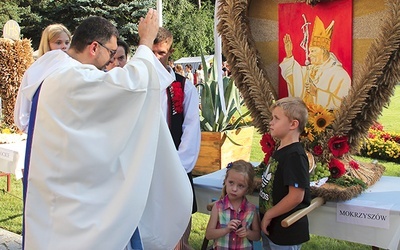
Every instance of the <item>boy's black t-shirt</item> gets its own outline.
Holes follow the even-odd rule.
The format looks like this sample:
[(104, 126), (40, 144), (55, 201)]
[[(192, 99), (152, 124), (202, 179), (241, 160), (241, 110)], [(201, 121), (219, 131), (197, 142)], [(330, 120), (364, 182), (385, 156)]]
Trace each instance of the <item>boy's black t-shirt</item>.
[[(281, 227), (281, 221), (298, 210), (309, 206), (311, 198), (310, 193), (309, 168), (308, 159), (301, 143), (297, 142), (279, 149), (275, 152), (270, 159), (269, 164), (271, 166), (263, 175), (262, 187), (260, 191), (260, 212), (262, 217), (268, 208), (276, 204), (288, 194), (289, 186), (299, 187), (305, 189), (305, 194), (302, 202), (289, 212), (275, 218), (273, 218), (268, 228), (269, 234), (269, 239), (276, 244), (281, 245), (295, 245), (300, 244), (309, 240), (309, 229), (307, 216), (305, 216), (287, 228)], [(268, 204), (269, 198), (272, 198), (272, 203)]]

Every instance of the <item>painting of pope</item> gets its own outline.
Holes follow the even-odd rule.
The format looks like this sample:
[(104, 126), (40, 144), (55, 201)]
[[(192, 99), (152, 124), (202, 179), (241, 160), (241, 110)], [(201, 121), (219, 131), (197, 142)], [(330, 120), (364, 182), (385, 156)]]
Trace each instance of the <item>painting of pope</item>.
[[(331, 42), (335, 24), (333, 19), (325, 29), (324, 24), (316, 14), (309, 45), (307, 37), (300, 46), (306, 51), (306, 59), (304, 65), (300, 65), (293, 54), (293, 44), (291, 35), (286, 33), (283, 37), (283, 41), (285, 56), (279, 65), (281, 70), (281, 75), (287, 84), (288, 95), (291, 96), (301, 97), (306, 103), (313, 103), (318, 104), (329, 110), (338, 109), (343, 98), (347, 95), (351, 85), (351, 78), (348, 72), (344, 69), (342, 64), (331, 50)], [(306, 20), (304, 15), (305, 24), (309, 24)]]

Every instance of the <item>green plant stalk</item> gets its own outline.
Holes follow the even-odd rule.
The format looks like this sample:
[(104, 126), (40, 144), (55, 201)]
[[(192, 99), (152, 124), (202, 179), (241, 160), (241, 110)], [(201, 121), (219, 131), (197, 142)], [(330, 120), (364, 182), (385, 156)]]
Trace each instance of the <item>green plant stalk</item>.
[[(237, 129), (245, 116), (249, 114), (249, 111), (242, 115), (241, 107), (243, 106), (244, 102), (240, 100), (240, 96), (239, 91), (234, 82), (233, 78), (224, 77), (222, 82), (225, 102), (224, 104), (221, 103), (220, 92), (217, 80), (216, 68), (215, 65), (211, 70), (210, 78), (206, 72), (205, 77), (205, 84), (202, 84), (201, 101), (200, 126), (202, 131), (217, 132), (222, 132), (231, 129)], [(231, 119), (236, 112), (240, 116), (234, 124), (230, 124)], [(208, 69), (203, 54), (201, 54), (203, 67), (208, 73)], [(223, 111), (225, 107), (226, 112)]]

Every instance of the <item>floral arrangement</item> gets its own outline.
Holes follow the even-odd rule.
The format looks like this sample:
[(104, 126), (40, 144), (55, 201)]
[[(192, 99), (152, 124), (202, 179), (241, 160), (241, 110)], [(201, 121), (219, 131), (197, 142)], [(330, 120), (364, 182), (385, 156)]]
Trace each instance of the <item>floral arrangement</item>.
[(172, 109), (173, 115), (178, 114), (183, 112), (183, 105), (184, 95), (182, 87), (180, 82), (178, 81), (174, 81), (168, 88), (172, 98)]
[(260, 141), (260, 143), (263, 153), (264, 151), (265, 156), (263, 160), (264, 164), (268, 163), (269, 159), (272, 155), (275, 149), (276, 145), (276, 143), (273, 137), (268, 133), (267, 133), (263, 135)]
[(259, 180), (258, 183), (256, 180), (256, 186), (260, 188), (261, 182), (261, 177), (268, 163), (270, 158), (273, 154), (276, 148), (277, 144), (277, 143), (270, 133), (267, 133), (263, 134), (260, 141), (260, 145), (262, 150), (264, 154), (264, 158), (259, 165), (255, 168), (256, 176)]
[[(347, 155), (350, 151), (350, 147), (347, 136), (332, 135), (332, 125), (335, 119), (335, 115), (333, 111), (326, 109), (320, 105), (312, 103), (306, 103), (309, 113), (309, 118), (305, 129), (305, 133), (301, 136), (301, 141), (304, 145), (305, 149), (313, 155), (316, 162), (320, 162), (322, 165), (327, 164), (330, 174), (328, 177), (331, 179), (336, 179), (342, 177), (347, 173), (347, 169), (359, 169), (359, 164)], [(350, 168), (346, 168), (347, 164)]]
[[(364, 166), (350, 157), (350, 147), (347, 136), (332, 135), (332, 124), (335, 119), (335, 112), (326, 109), (320, 105), (311, 103), (306, 103), (309, 112), (309, 116), (304, 133), (301, 136), (300, 140), (304, 146), (305, 150), (312, 155), (309, 159), (311, 167), (311, 180), (316, 181), (324, 177), (328, 177), (327, 183), (334, 183), (338, 185), (348, 187), (358, 185), (365, 189), (367, 186), (362, 177), (357, 174), (358, 170)], [(278, 142), (276, 142), (269, 133), (265, 133), (262, 137), (260, 141), (261, 148), (265, 155), (264, 159), (258, 167), (257, 175), (261, 176), (264, 168), (275, 149)]]
[(388, 132), (384, 131), (384, 129), (382, 125), (376, 122), (369, 130), (368, 134), (368, 138), (365, 139), (361, 146), (360, 153), (363, 156), (390, 161), (397, 162), (395, 163), (400, 163), (400, 134)]
[(16, 133), (15, 132), (12, 128), (10, 128), (3, 123), (1, 123), (0, 130), (0, 144), (5, 144), (19, 142), (25, 140), (26, 140), (26, 134), (22, 134)]
[(264, 171), (265, 171), (266, 165), (269, 161), (269, 160), (276, 148), (276, 142), (274, 138), (272, 137), (270, 133), (264, 133), (260, 141), (261, 148), (264, 153), (264, 158), (262, 162), (255, 168), (256, 175), (255, 180), (255, 185), (257, 189), (261, 187), (261, 177)]

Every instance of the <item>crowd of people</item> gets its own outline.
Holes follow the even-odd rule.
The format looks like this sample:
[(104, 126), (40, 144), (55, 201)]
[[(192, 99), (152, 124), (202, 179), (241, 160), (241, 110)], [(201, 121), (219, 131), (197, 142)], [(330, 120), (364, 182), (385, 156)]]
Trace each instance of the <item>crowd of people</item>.
[[(191, 215), (197, 211), (192, 172), (198, 157), (201, 141), (198, 94), (194, 85), (205, 81), (202, 64), (193, 72), (192, 65), (174, 65), (170, 58), (174, 51), (172, 33), (159, 25), (156, 11), (151, 8), (138, 24), (139, 46), (132, 56), (128, 44), (120, 39), (118, 29), (103, 17), (87, 17), (72, 34), (61, 24), (50, 25), (43, 31), (37, 60), (25, 73), (18, 94), (15, 109), (15, 124), (28, 135), (24, 174), (23, 247), (27, 249), (191, 249), (188, 239), (191, 229)], [(251, 163), (241, 160), (228, 164), (221, 199), (214, 204), (206, 231), (206, 238), (214, 240), (213, 249), (253, 249), (253, 242), (263, 239), (264, 249), (300, 249), (302, 243), (309, 239), (307, 215), (287, 229), (281, 226), (282, 218), (310, 204), (308, 159), (298, 139), (307, 121), (307, 107), (299, 98), (289, 97), (277, 101), (271, 108), (273, 118), (270, 123), (270, 133), (281, 142), (268, 164), (262, 177), (259, 212), (245, 197), (254, 190), (254, 170)], [(230, 76), (229, 64), (224, 63), (223, 76)]]

